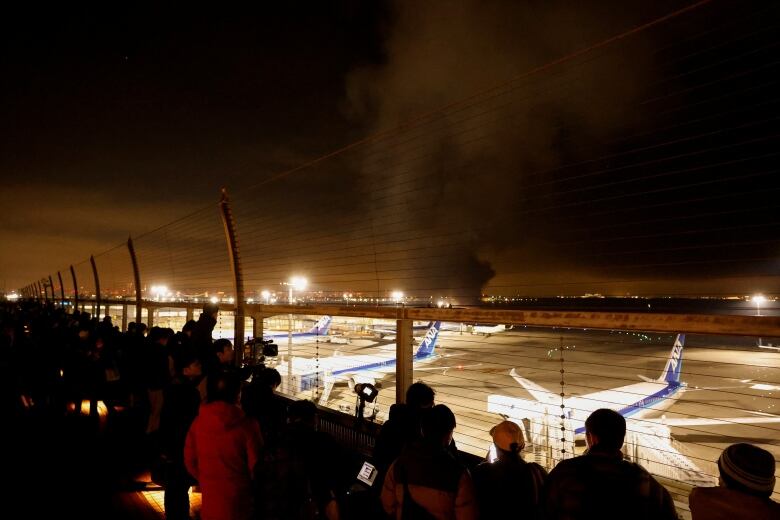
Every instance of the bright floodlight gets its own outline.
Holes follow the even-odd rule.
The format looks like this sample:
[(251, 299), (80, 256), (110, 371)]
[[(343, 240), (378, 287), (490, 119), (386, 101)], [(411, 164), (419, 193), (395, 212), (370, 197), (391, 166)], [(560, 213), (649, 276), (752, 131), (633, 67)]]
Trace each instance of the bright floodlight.
[(441, 308), (444, 306), (444, 302), (443, 300), (439, 300), (437, 303), (437, 305), (440, 309)]
[(165, 285), (152, 285), (150, 288), (151, 293), (155, 296), (157, 300), (163, 299), (171, 294), (167, 286)]
[(219, 302), (219, 298), (215, 297), (217, 296), (212, 296), (209, 301), (214, 304), (218, 303)]
[(261, 293), (261, 295), (265, 302), (268, 304), (270, 299), (270, 291), (268, 290), (262, 290)]
[(167, 286), (163, 285), (152, 285), (151, 288), (151, 292), (156, 295), (159, 296), (163, 296), (167, 294), (168, 290)]
[(760, 295), (755, 295), (752, 297), (752, 301), (756, 304), (757, 310), (757, 316), (760, 316), (760, 308), (761, 304), (765, 302), (766, 298), (762, 295), (758, 294)]
[(401, 291), (397, 290), (391, 293), (391, 296), (393, 300), (397, 303), (399, 302), (403, 299), (404, 295), (405, 294)]
[(295, 290), (302, 291), (307, 287), (308, 282), (306, 278), (298, 276), (292, 276), (289, 283)]

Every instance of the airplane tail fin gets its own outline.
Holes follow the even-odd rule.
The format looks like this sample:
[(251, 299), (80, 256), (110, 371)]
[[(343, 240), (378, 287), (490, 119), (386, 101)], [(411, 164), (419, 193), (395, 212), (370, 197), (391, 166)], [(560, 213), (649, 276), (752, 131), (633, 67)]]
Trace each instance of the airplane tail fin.
[(323, 335), (327, 334), (331, 324), (332, 318), (327, 315), (323, 315), (318, 321), (308, 332), (311, 334)]
[(441, 321), (436, 321), (431, 326), (422, 340), (418, 349), (415, 355), (416, 359), (426, 358), (433, 354), (440, 330), (441, 325)]
[(679, 383), (683, 361), (682, 357), (685, 338), (685, 334), (678, 334), (676, 338), (668, 360), (662, 373), (657, 382), (675, 383)]

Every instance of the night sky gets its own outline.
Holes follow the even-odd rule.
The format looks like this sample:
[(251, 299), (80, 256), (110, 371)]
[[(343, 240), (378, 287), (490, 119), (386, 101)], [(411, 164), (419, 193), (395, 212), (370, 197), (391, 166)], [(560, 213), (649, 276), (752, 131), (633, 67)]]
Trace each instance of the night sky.
[[(254, 285), (273, 283), (280, 262), (306, 270), (321, 290), (384, 291), (393, 286), (463, 296), (487, 292), (528, 295), (601, 293), (610, 294), (726, 295), (776, 291), (780, 252), (778, 176), (780, 9), (768, 3), (715, 1), (586, 53), (572, 54), (691, 4), (683, 1), (601, 2), (596, 6), (575, 6), (568, 2), (467, 2), (277, 2), (252, 11), (143, 8), (128, 4), (120, 11), (80, 10), (8, 13), (1, 22), (0, 79), (0, 291), (10, 291), (211, 204), (215, 207), (222, 186), (236, 199), (237, 221)], [(364, 240), (373, 250), (372, 267), (317, 263), (317, 254)], [(275, 176), (371, 136), (369, 141), (285, 176)], [(320, 241), (313, 250), (301, 252), (300, 246), (315, 227)], [(403, 243), (397, 251), (381, 249), (390, 242)], [(263, 244), (278, 254), (269, 262)]]

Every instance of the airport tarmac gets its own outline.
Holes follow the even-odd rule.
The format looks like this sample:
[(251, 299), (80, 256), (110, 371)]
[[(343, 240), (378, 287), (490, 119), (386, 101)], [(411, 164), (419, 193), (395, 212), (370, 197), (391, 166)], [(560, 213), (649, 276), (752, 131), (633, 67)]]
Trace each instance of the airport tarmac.
[[(437, 392), (436, 401), (452, 407), (458, 422), (454, 437), (460, 449), (481, 456), (485, 455), (490, 445), (489, 429), (503, 418), (487, 411), (487, 397), (492, 394), (534, 399), (508, 374), (513, 367), (522, 376), (557, 394), (561, 392), (561, 380), (566, 398), (641, 382), (640, 376), (655, 379), (661, 374), (671, 350), (675, 335), (556, 329), (520, 328), (486, 337), (450, 330), (441, 331), (436, 350), (438, 358), (423, 366), (415, 366), (414, 379), (429, 383)], [(678, 401), (656, 415), (670, 418), (749, 418), (754, 421), (780, 411), (780, 352), (758, 349), (754, 339), (687, 335), (683, 357), (682, 380), (689, 385)], [(752, 442), (772, 452), (776, 459), (780, 458), (780, 423), (734, 424), (670, 427), (675, 447), (707, 474), (717, 476), (716, 460), (724, 448), (733, 442)], [(349, 344), (333, 344), (323, 341), (293, 345), (293, 355), (305, 357), (338, 355), (373, 354), (394, 358), (395, 343), (388, 339), (351, 338)], [(376, 404), (367, 404), (366, 416), (375, 411), (378, 420), (383, 421), (395, 397), (394, 374), (376, 375), (381, 388)], [(356, 397), (346, 384), (334, 386), (327, 406), (354, 414)], [(311, 389), (298, 397), (318, 398), (318, 389)], [(286, 344), (282, 342), (279, 353), (285, 353)]]

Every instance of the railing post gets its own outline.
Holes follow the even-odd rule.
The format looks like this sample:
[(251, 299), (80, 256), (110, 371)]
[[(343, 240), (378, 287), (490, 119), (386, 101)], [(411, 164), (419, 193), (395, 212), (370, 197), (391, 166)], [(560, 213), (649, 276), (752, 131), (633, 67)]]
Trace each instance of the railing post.
[(397, 361), (396, 370), (396, 403), (404, 403), (407, 390), (412, 383), (413, 379), (413, 320), (407, 319), (398, 319), (396, 327), (396, 357)]
[(56, 306), (56, 298), (54, 290), (53, 281), (52, 277), (50, 274), (48, 277), (50, 289), (51, 289), (52, 297), (52, 301)]
[(128, 320), (128, 307), (127, 303), (123, 303), (122, 306), (122, 321), (121, 332), (125, 332), (127, 330)]
[(44, 302), (48, 303), (48, 290), (46, 286), (46, 282), (44, 278), (39, 283), (41, 288), (44, 295)]
[(96, 291), (96, 307), (94, 313), (94, 317), (99, 319), (101, 303), (101, 296), (99, 278), (95, 260), (93, 255), (90, 256), (90, 261), (92, 268), (94, 279)]
[(71, 272), (74, 289), (74, 304), (73, 309), (74, 311), (79, 309), (79, 302), (78, 285), (75, 270), (72, 264), (70, 267), (70, 272)]
[(129, 237), (127, 243), (128, 250), (131, 259), (133, 270), (135, 289), (136, 294), (135, 305), (136, 315), (135, 319), (136, 323), (142, 323), (142, 307), (140, 273), (138, 265), (137, 258), (131, 236)]
[(185, 321), (188, 322), (194, 319), (194, 310), (192, 306), (188, 305), (186, 309), (186, 312)]
[(65, 304), (65, 297), (64, 286), (61, 274), (61, 272), (59, 271), (57, 272), (60, 285), (60, 291), (62, 307), (64, 308)]
[(153, 306), (149, 306), (147, 310), (147, 318), (148, 316), (147, 324), (149, 331), (154, 325), (154, 315), (155, 307)]
[(245, 308), (243, 278), (240, 260), (239, 249), (236, 235), (235, 222), (230, 207), (226, 190), (223, 188), (220, 203), (221, 214), (224, 226), (227, 245), (234, 282), (235, 296), (234, 336), (235, 362), (240, 367), (242, 362), (245, 327)]
[(264, 326), (263, 319), (264, 321), (264, 314), (256, 314), (252, 316), (253, 320), (253, 336), (256, 340), (258, 338), (262, 339), (264, 332), (263, 330)]
[(37, 298), (39, 301), (39, 303), (42, 299), (41, 294), (43, 292), (42, 289), (42, 285), (39, 279), (38, 281), (36, 281)]

